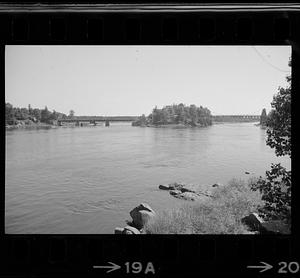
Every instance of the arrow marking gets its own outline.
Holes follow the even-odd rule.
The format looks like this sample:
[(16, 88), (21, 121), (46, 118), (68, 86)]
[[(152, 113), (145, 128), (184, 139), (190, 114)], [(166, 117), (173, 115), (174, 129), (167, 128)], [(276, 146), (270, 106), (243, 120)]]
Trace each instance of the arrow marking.
[(273, 266), (265, 262), (259, 262), (264, 265), (256, 266), (247, 266), (247, 268), (261, 268), (263, 269), (258, 272), (263, 272), (268, 270), (272, 268), (273, 268)]
[(111, 269), (105, 272), (108, 273), (116, 270), (121, 268), (122, 267), (118, 265), (111, 262), (107, 262), (112, 265), (108, 266), (93, 266), (93, 268), (100, 268), (107, 269), (105, 268)]

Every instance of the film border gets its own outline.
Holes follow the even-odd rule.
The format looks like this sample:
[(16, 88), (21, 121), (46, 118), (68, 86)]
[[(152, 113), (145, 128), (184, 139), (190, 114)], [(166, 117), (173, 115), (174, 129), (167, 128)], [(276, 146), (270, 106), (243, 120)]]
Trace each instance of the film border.
[[(29, 5), (0, 4), (1, 42), (1, 59), (4, 63), (4, 44), (72, 44), (89, 45), (114, 44), (125, 45), (130, 44), (189, 45), (246, 45), (250, 44), (265, 45), (291, 45), (292, 49), (292, 94), (299, 90), (299, 83), (293, 81), (299, 79), (299, 33), (296, 26), (300, 26), (299, 4), (230, 5), (139, 5), (59, 5), (55, 7), (43, 4)], [(5, 235), (4, 230), (4, 187), (1, 193), (1, 218), (3, 225), (1, 232), (1, 250), (5, 258), (1, 275), (26, 275), (33, 274), (37, 276), (60, 275), (62, 271), (80, 276), (88, 271), (93, 275), (100, 275), (100, 272), (93, 272), (91, 265), (110, 261), (121, 264), (127, 261), (140, 261), (144, 263), (152, 261), (157, 268), (157, 272), (163, 276), (180, 277), (187, 274), (196, 276), (202, 273), (220, 277), (228, 275), (242, 274), (246, 277), (253, 277), (253, 272), (245, 270), (245, 265), (263, 260), (274, 265), (281, 260), (293, 262), (300, 258), (295, 247), (299, 243), (296, 237), (297, 227), (293, 224), (291, 236), (279, 235), (262, 236), (258, 238), (254, 236), (190, 235), (185, 236), (163, 235), (132, 238), (107, 235)], [(4, 93), (4, 67), (1, 67), (1, 87)], [(293, 206), (296, 202), (297, 188), (293, 187)], [(296, 219), (295, 206), (292, 212), (292, 219)], [(227, 263), (231, 261), (239, 261), (236, 266)], [(293, 184), (297, 177), (293, 177)]]

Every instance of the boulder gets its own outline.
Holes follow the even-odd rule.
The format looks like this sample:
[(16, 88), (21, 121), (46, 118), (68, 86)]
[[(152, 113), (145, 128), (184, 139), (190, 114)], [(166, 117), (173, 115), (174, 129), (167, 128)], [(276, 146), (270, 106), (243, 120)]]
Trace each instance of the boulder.
[(169, 193), (174, 196), (175, 195), (177, 195), (183, 193), (179, 190), (170, 190)]
[(159, 185), (159, 189), (164, 190), (170, 190), (169, 185)]
[(114, 233), (117, 234), (122, 234), (124, 230), (124, 228), (116, 227)]
[(245, 170), (245, 174), (250, 174), (250, 172), (246, 171)]
[(290, 225), (287, 224), (280, 220), (270, 220), (272, 221), (267, 221), (262, 223), (261, 231), (260, 229), (261, 234), (279, 234), (277, 235), (286, 234), (291, 234)]
[(140, 229), (144, 227), (147, 222), (156, 215), (154, 211), (148, 204), (144, 203), (141, 204), (130, 211), (130, 216), (131, 216), (133, 220), (133, 224), (136, 228)]
[(265, 221), (260, 218), (257, 213), (251, 213), (251, 214), (243, 218), (242, 219), (242, 223), (246, 224), (250, 229), (251, 231), (255, 231), (260, 234), (275, 234), (280, 235), (285, 234), (289, 234), (291, 233), (290, 226), (282, 221), (283, 220), (275, 220)]
[(196, 191), (196, 190), (195, 186), (191, 185), (185, 185), (181, 188), (181, 192), (183, 193), (186, 192), (190, 192), (195, 193)]
[(264, 222), (262, 218), (256, 213), (252, 213), (247, 216), (242, 218), (241, 221), (241, 222), (249, 227), (251, 231), (261, 231), (263, 229), (262, 226), (263, 222)]
[(147, 210), (147, 211), (155, 213), (153, 209), (151, 208), (149, 204), (145, 203), (142, 203), (134, 209), (132, 210), (139, 210), (137, 211), (143, 210)]
[(140, 234), (140, 231), (134, 227), (132, 226), (126, 226), (123, 230), (122, 234)]
[(217, 182), (218, 183), (213, 184), (212, 187), (218, 187), (222, 186), (222, 184)]

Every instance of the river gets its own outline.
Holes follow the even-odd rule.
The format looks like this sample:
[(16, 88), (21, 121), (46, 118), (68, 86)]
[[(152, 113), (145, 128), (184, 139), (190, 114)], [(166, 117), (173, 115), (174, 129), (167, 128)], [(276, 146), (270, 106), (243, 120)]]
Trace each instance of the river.
[[(203, 128), (185, 128), (181, 129), (171, 128), (133, 127), (128, 123), (112, 123), (109, 127), (99, 126), (27, 130), (23, 129), (6, 131), (5, 200), (5, 232), (9, 234), (100, 234), (104, 233), (111, 234), (116, 226), (124, 227), (126, 219), (130, 219), (129, 211), (142, 202), (147, 202), (156, 212), (182, 205), (185, 201), (174, 198), (164, 191), (158, 190), (158, 185), (177, 181), (210, 186), (217, 182), (226, 183), (233, 178), (247, 179), (252, 176), (264, 175), (271, 163), (279, 163), (290, 169), (291, 161), (289, 157), (276, 157), (274, 150), (265, 145), (266, 131), (250, 123), (231, 123), (217, 124)], [(245, 170), (251, 173), (245, 175)]]

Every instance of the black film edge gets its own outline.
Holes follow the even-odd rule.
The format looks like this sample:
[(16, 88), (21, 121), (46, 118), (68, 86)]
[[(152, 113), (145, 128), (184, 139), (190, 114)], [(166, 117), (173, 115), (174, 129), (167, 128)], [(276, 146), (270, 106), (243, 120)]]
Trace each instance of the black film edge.
[[(78, 277), (83, 275), (92, 277), (105, 276), (117, 276), (124, 277), (136, 274), (145, 276), (176, 277), (198, 277), (202, 276), (217, 277), (250, 277), (271, 273), (273, 277), (281, 277), (283, 273), (292, 276), (298, 272), (300, 264), (297, 233), (297, 199), (299, 189), (295, 186), (299, 177), (293, 174), (292, 217), (292, 235), (277, 234), (257, 235), (146, 235), (134, 236), (120, 235), (32, 234), (5, 234), (5, 185), (1, 189), (1, 218), (3, 225), (0, 238), (2, 258), (0, 277), (33, 275), (37, 277), (63, 276)], [(292, 45), (292, 117), (297, 123), (297, 93), (299, 89), (299, 67), (300, 45), (299, 35), (300, 17), (298, 4), (285, 4), (243, 5), (230, 4), (212, 5), (140, 5), (136, 4), (94, 5), (62, 5), (0, 4), (1, 74), (1, 85), (2, 97), (5, 102), (5, 45), (211, 45)], [(5, 131), (3, 127), (2, 146), (2, 159), (5, 160), (4, 139)], [(293, 144), (293, 160), (297, 160), (296, 144)], [(5, 168), (2, 167), (3, 186), (5, 183)], [(293, 132), (293, 143), (298, 135)], [(5, 116), (2, 111), (3, 123)], [(292, 168), (296, 167), (293, 161)]]

